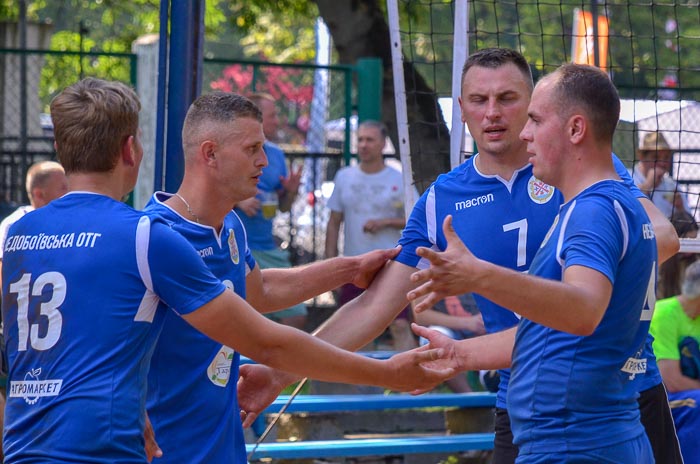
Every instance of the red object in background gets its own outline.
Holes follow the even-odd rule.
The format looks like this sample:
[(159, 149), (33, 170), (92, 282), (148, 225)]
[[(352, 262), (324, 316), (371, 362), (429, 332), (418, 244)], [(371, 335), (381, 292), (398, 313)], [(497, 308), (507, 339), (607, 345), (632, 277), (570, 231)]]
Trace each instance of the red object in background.
[[(255, 91), (268, 93), (275, 99), (295, 103), (303, 107), (310, 105), (313, 95), (313, 85), (299, 85), (294, 78), (302, 74), (302, 70), (269, 65), (259, 68), (259, 75), (255, 87)], [(234, 64), (223, 69), (222, 76), (210, 84), (212, 89), (227, 92), (234, 92), (245, 94), (252, 92), (253, 67), (248, 65)]]

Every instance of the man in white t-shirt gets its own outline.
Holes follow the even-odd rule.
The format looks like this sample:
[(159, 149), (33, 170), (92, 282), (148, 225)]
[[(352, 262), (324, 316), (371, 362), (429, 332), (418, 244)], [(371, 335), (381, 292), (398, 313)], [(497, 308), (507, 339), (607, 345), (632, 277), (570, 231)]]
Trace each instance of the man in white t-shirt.
[[(329, 258), (339, 255), (338, 242), (341, 224), (343, 224), (344, 239), (343, 254), (347, 256), (355, 256), (372, 250), (395, 247), (405, 224), (403, 178), (399, 171), (385, 164), (383, 154), (387, 133), (386, 127), (381, 122), (368, 120), (361, 123), (358, 129), (358, 154), (359, 164), (342, 168), (336, 175), (334, 181), (334, 190), (327, 205), (331, 211), (326, 230), (326, 245), (325, 256)], [(409, 325), (410, 307), (407, 306), (392, 324), (390, 328), (395, 348), (402, 351), (417, 346)], [(363, 290), (348, 284), (339, 289), (338, 305), (341, 306), (359, 295)]]

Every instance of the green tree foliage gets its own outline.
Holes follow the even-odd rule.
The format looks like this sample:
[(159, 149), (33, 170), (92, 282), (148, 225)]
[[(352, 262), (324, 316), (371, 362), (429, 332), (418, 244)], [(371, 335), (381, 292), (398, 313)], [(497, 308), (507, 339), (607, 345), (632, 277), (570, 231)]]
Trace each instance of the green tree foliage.
[[(612, 77), (622, 93), (630, 97), (656, 98), (658, 87), (678, 85), (688, 88), (700, 88), (700, 74), (697, 69), (700, 58), (700, 12), (697, 1), (647, 2), (624, 0), (612, 0), (598, 6), (598, 14), (608, 16), (610, 26), (608, 58)], [(529, 1), (476, 1), (471, 2), (470, 37), (472, 49), (496, 46), (504, 46), (519, 49), (536, 69), (536, 74), (548, 72), (571, 58), (574, 10), (583, 6), (590, 12), (590, 3), (573, 0), (561, 0), (557, 2)]]
[[(88, 52), (131, 53), (131, 43), (141, 35), (159, 32), (160, 1), (156, 0), (132, 0), (128, 1), (110, 0), (36, 0), (27, 2), (27, 20), (53, 24), (53, 30), (49, 50), (64, 52)], [(129, 82), (131, 70), (129, 58), (104, 56), (86, 56), (82, 58), (74, 54), (50, 54), (45, 57), (39, 91), (42, 101), (46, 107), (58, 91), (81, 77), (90, 76)], [(226, 2), (222, 0), (208, 0), (206, 4), (205, 23), (205, 37), (213, 38), (222, 33), (227, 21), (223, 6)], [(0, 17), (18, 20), (18, 3), (14, 0), (0, 0)]]
[[(159, 17), (159, 2), (155, 0), (131, 0), (127, 2), (115, 0), (33, 0), (26, 2), (28, 20), (51, 23), (55, 33), (63, 31), (71, 31), (79, 35), (88, 36), (92, 39), (95, 46), (99, 44), (99, 51), (122, 51), (130, 49), (130, 43), (139, 35), (158, 31)], [(52, 49), (63, 47), (78, 52), (79, 40), (71, 42), (64, 37), (58, 41), (55, 48), (51, 45)], [(10, 16), (17, 19), (17, 2), (10, 0), (11, 7)], [(106, 48), (116, 46), (119, 50)]]
[[(130, 82), (131, 67), (129, 58), (124, 56), (94, 55), (82, 55), (75, 53), (68, 54), (47, 54), (44, 59), (45, 63), (42, 69), (39, 90), (39, 96), (46, 107), (45, 111), (48, 111), (48, 104), (66, 85), (86, 76), (90, 76), (126, 82)], [(81, 39), (78, 33), (64, 30), (53, 34), (51, 39), (52, 49), (59, 51), (70, 52), (74, 50), (73, 46), (76, 42), (80, 43)], [(124, 44), (109, 38), (104, 45), (110, 48), (113, 53), (123, 53), (131, 51), (123, 49)], [(90, 37), (82, 37), (83, 50), (96, 50), (96, 41)]]
[(312, 2), (296, 0), (258, 0), (243, 2), (230, 2), (226, 13), (230, 30), (238, 30), (242, 35), (240, 44), (243, 48), (243, 56), (261, 58), (277, 63), (308, 62), (313, 60), (315, 53), (314, 23), (319, 14), (316, 5)]

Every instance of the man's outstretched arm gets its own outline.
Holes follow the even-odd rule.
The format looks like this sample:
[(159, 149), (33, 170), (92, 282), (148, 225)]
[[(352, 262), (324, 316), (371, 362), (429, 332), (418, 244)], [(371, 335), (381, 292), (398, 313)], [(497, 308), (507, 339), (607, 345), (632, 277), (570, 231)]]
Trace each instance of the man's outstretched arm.
[(282, 269), (268, 269), (260, 270), (258, 265), (246, 276), (246, 300), (259, 311), (263, 313), (279, 310), (299, 303), (336, 288), (347, 283), (351, 283), (361, 288), (366, 288), (381, 269), (400, 252), (399, 247), (393, 249), (379, 250), (374, 250), (361, 255), (350, 257), (339, 257), (315, 262), (304, 266)]
[[(392, 260), (380, 271), (365, 292), (336, 311), (320, 328), (315, 331), (314, 335), (334, 345), (344, 349), (354, 351), (367, 344), (382, 333), (408, 303), (406, 295), (413, 287), (409, 277), (415, 269)], [(264, 365), (241, 365), (238, 387), (239, 406), (248, 412), (243, 425), (250, 426), (257, 415), (277, 397), (284, 387), (300, 379), (300, 377), (272, 369)]]
[(447, 242), (446, 251), (440, 252), (421, 247), (416, 250), (418, 255), (430, 261), (430, 267), (416, 272), (410, 278), (417, 284), (423, 284), (408, 294), (410, 300), (425, 296), (414, 308), (418, 311), (428, 308), (447, 296), (471, 292), (477, 293), (492, 301), (521, 315), (532, 321), (551, 328), (576, 335), (589, 335), (595, 330), (604, 315), (612, 293), (612, 284), (605, 275), (591, 268), (578, 265), (567, 266), (563, 273), (561, 281), (546, 279), (508, 269), (475, 257), (459, 238), (453, 229), (451, 216), (447, 216), (443, 224), (443, 229)]

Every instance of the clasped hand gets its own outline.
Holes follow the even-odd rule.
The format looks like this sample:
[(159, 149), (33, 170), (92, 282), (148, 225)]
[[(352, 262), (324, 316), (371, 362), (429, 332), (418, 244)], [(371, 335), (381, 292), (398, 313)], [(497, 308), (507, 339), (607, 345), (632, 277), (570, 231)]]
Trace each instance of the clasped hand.
[(414, 309), (418, 312), (431, 308), (437, 303), (448, 296), (458, 295), (475, 291), (479, 282), (480, 272), (483, 262), (474, 256), (457, 235), (452, 225), (452, 216), (448, 215), (443, 222), (443, 229), (447, 244), (445, 251), (439, 252), (423, 247), (417, 248), (416, 253), (430, 262), (429, 268), (414, 272), (411, 276), (411, 281), (420, 285), (406, 295), (411, 302), (425, 296), (425, 298), (415, 304)]

